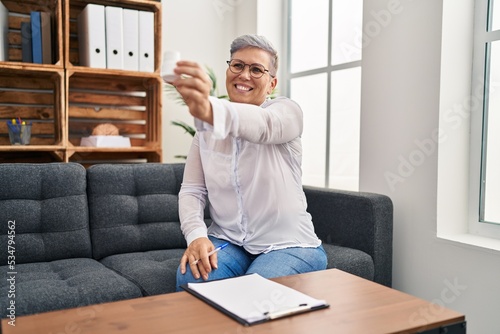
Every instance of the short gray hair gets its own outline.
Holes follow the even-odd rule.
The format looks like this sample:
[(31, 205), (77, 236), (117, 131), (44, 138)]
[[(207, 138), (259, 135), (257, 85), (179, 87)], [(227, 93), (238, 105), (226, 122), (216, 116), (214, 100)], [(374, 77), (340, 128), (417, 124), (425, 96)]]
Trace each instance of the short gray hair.
[(258, 48), (267, 52), (270, 56), (271, 64), (273, 75), (276, 75), (278, 68), (278, 56), (277, 52), (273, 46), (265, 37), (257, 35), (244, 35), (234, 39), (231, 44), (230, 51), (231, 59), (234, 53), (242, 49), (251, 47)]

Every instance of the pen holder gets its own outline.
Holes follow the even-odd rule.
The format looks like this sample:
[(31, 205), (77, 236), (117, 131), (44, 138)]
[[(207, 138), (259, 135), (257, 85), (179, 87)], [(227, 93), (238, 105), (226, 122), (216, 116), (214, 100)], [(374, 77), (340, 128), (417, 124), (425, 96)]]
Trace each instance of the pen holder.
[(13, 125), (8, 123), (8, 127), (9, 137), (11, 145), (27, 145), (30, 143), (31, 135), (31, 124), (19, 125)]

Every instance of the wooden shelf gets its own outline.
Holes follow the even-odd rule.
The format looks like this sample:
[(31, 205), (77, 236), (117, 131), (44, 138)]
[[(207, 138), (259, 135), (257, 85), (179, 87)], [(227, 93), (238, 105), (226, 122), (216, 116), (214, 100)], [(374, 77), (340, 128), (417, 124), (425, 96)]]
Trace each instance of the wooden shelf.
[[(65, 49), (65, 68), (71, 69), (75, 67), (79, 70), (83, 70), (88, 67), (79, 66), (77, 17), (88, 3), (97, 4), (107, 6), (114, 6), (138, 10), (149, 11), (154, 13), (155, 39), (155, 73), (159, 74), (161, 68), (162, 46), (161, 39), (162, 25), (161, 4), (155, 1), (137, 0), (95, 0), (91, 1), (81, 0), (71, 0), (65, 2), (64, 10), (65, 24), (65, 31), (64, 35), (66, 48)], [(137, 72), (144, 75), (146, 72)], [(114, 71), (106, 69), (102, 71)], [(91, 69), (92, 72), (98, 69)]]
[[(160, 162), (162, 156), (161, 141), (162, 85), (160, 76), (161, 58), (161, 3), (149, 0), (50, 0), (0, 0), (9, 9), (9, 61), (0, 62), (0, 151), (2, 155), (0, 162), (80, 161), (86, 165), (103, 162), (149, 161)], [(77, 16), (88, 3), (154, 12), (155, 25), (155, 72), (144, 72), (94, 68), (79, 66)], [(50, 12), (55, 40), (53, 44), (54, 64), (40, 64), (21, 62), (21, 22), (27, 22), (31, 11)], [(91, 135), (94, 127), (103, 123), (111, 123), (119, 129), (120, 134), (131, 138), (132, 148), (100, 148), (79, 146), (81, 138)], [(10, 146), (6, 121), (19, 118), (33, 124), (30, 146)]]
[(102, 123), (112, 124), (118, 128), (121, 135), (129, 136), (133, 146), (147, 146), (154, 142), (154, 146), (161, 147), (161, 114), (162, 104), (161, 100), (162, 90), (161, 79), (156, 75), (140, 76), (123, 71), (112, 71), (100, 72), (78, 71), (68, 70), (66, 79), (67, 89), (67, 120), (69, 135), (69, 140), (72, 145), (78, 146), (81, 138), (91, 135), (94, 127)]
[(114, 149), (106, 148), (80, 148), (74, 151), (68, 151), (67, 154), (68, 161), (79, 163), (86, 166), (98, 163), (111, 163), (115, 162), (124, 163), (160, 162), (161, 162), (161, 149), (151, 149), (139, 147), (131, 148), (118, 148)]
[[(65, 125), (64, 112), (64, 71), (60, 69), (46, 68), (15, 69), (10, 66), (1, 67), (0, 76), (0, 145), (10, 145), (6, 121), (13, 118), (20, 119), (32, 124), (31, 144), (47, 146), (52, 144), (56, 151), (59, 146), (64, 146), (66, 139), (64, 129)], [(17, 146), (13, 146), (18, 149), (24, 149)]]
[[(0, 148), (0, 152), (25, 152), (23, 153), (30, 152), (53, 152), (57, 151), (61, 153), (65, 151), (67, 149), (63, 146), (41, 145), (1, 145)], [(61, 160), (62, 162), (62, 157)]]
[[(21, 1), (15, 0), (1, 0), (2, 2), (9, 11), (9, 31), (8, 35), (9, 45), (9, 61), (1, 64), (2, 67), (10, 62), (15, 66), (26, 67), (24, 66), (43, 67), (49, 68), (52, 67), (63, 68), (64, 63), (63, 58), (63, 48), (62, 3), (58, 0), (25, 0)], [(30, 18), (29, 16), (31, 11), (49, 12), (51, 16), (51, 21), (54, 34), (53, 44), (54, 64), (37, 64), (21, 63), (22, 59), (21, 40), (21, 22), (29, 22)]]
[(50, 65), (44, 64), (26, 63), (14, 61), (10, 61), (8, 62), (0, 62), (0, 68), (4, 71), (13, 71), (17, 70), (32, 71), (44, 71), (42, 72), (51, 71), (61, 71), (64, 69), (62, 65)]
[(123, 153), (144, 152), (156, 152), (161, 148), (155, 147), (129, 147), (127, 148), (123, 147), (119, 148), (107, 147), (91, 147), (75, 146), (69, 149), (67, 149), (76, 152), (119, 152)]

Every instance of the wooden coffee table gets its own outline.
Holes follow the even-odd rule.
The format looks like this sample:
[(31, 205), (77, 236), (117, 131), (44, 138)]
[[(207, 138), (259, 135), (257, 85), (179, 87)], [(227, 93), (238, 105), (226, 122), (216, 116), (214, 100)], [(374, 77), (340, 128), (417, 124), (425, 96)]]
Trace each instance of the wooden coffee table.
[(442, 326), (447, 327), (449, 333), (465, 333), (465, 316), (456, 312), (401, 292), (335, 269), (278, 278), (274, 280), (318, 299), (325, 299), (330, 304), (329, 308), (275, 320), (249, 327), (245, 327), (207, 304), (186, 292), (173, 293), (89, 306), (26, 316), (17, 316), (15, 328), (7, 324), (9, 319), (2, 319), (2, 333), (7, 334), (65, 333), (94, 334), (129, 333), (190, 333), (194, 334), (205, 333), (301, 333), (413, 333), (427, 331), (431, 333), (440, 333), (433, 330)]

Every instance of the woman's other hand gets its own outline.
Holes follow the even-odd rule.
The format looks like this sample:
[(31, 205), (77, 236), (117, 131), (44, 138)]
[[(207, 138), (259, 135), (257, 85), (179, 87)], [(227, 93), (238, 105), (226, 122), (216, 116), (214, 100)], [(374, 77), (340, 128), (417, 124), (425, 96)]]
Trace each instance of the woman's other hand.
[[(217, 269), (217, 254), (215, 253), (209, 258), (207, 254), (215, 248), (212, 242), (207, 238), (203, 237), (193, 240), (189, 246), (186, 250), (180, 261), (180, 270), (182, 274), (186, 274), (186, 265), (189, 264), (192, 273), (194, 278), (198, 279), (201, 277), (205, 280), (207, 280), (212, 268)], [(195, 263), (196, 259), (199, 262)]]

